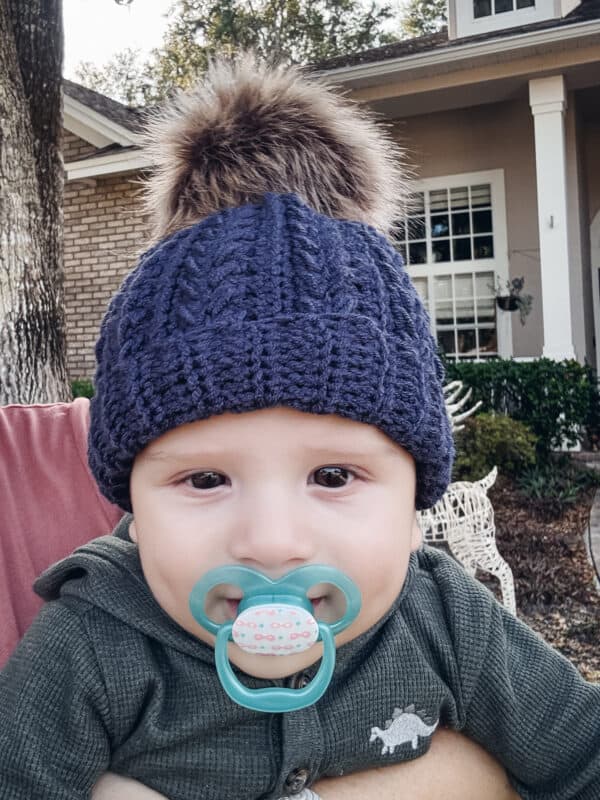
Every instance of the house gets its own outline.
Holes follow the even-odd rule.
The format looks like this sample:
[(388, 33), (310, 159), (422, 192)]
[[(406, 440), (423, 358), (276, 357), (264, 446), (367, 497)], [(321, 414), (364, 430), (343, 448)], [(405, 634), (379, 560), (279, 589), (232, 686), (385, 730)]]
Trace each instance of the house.
[(68, 368), (72, 379), (91, 378), (95, 369), (94, 345), (107, 304), (129, 270), (135, 265), (136, 255), (143, 246), (145, 233), (144, 221), (139, 212), (139, 186), (145, 164), (136, 140), (141, 121), (141, 113), (65, 79), (63, 91), (64, 134), (63, 153), (65, 164), (64, 229), (65, 305), (68, 348)]
[[(449, 0), (449, 30), (328, 61), (316, 69), (389, 123), (415, 165), (414, 203), (406, 220), (399, 221), (398, 243), (414, 282), (427, 305), (438, 342), (450, 357), (574, 358), (600, 367), (600, 218), (600, 0)], [(140, 171), (146, 167), (134, 142), (140, 114), (66, 81), (65, 87), (66, 167), (66, 291), (71, 375), (90, 376), (93, 362), (91, 344), (109, 296), (134, 261), (136, 248), (143, 243), (143, 221), (136, 213), (135, 198)], [(498, 308), (494, 286), (521, 275), (526, 279), (524, 291), (533, 295), (532, 311), (522, 326), (518, 315)]]

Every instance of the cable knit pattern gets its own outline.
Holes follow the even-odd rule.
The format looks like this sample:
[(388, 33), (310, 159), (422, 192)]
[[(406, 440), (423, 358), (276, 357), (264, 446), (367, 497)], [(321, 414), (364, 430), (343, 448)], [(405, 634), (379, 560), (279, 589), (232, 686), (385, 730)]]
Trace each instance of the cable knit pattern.
[(105, 497), (130, 511), (129, 478), (135, 456), (150, 442), (174, 427), (224, 412), (241, 412), (285, 405), (309, 413), (336, 414), (376, 426), (413, 454), (417, 465), (417, 508), (430, 507), (443, 493), (449, 481), (453, 452), (452, 439), (442, 393), (442, 371), (425, 311), (398, 254), (382, 235), (364, 224), (331, 219), (310, 209), (294, 195), (266, 195), (262, 203), (225, 210), (169, 237), (144, 254), (111, 303), (103, 323), (97, 347), (96, 393), (92, 403), (88, 460)]

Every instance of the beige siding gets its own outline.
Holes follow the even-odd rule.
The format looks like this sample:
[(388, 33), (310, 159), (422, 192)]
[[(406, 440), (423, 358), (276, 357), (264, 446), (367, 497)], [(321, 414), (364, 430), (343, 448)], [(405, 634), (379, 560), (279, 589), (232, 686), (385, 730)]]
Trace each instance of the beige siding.
[(138, 212), (137, 199), (139, 185), (135, 175), (109, 177), (89, 182), (75, 182), (67, 185), (65, 193), (65, 295), (68, 347), (68, 364), (71, 378), (92, 377), (94, 369), (94, 345), (102, 318), (109, 300), (128, 271), (135, 265), (136, 255), (144, 241), (144, 223)]
[(588, 183), (588, 195), (589, 199), (588, 208), (589, 225), (600, 211), (600, 120), (595, 120), (586, 123), (585, 140), (585, 158), (586, 172)]
[(395, 124), (395, 134), (408, 149), (418, 171), (416, 177), (427, 178), (503, 168), (505, 177), (507, 228), (510, 276), (525, 276), (526, 290), (534, 296), (533, 308), (525, 326), (520, 325), (517, 314), (513, 315), (513, 355), (521, 357), (540, 356), (543, 343), (543, 325), (540, 276), (533, 121), (527, 101), (523, 99), (407, 118)]

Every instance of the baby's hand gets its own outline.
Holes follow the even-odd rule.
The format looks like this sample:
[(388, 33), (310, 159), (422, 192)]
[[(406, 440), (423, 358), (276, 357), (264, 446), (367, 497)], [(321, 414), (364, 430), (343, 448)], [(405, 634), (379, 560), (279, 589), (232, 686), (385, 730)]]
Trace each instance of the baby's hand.
[(150, 788), (134, 780), (110, 773), (105, 773), (95, 786), (92, 792), (92, 800), (168, 800), (167, 798)]

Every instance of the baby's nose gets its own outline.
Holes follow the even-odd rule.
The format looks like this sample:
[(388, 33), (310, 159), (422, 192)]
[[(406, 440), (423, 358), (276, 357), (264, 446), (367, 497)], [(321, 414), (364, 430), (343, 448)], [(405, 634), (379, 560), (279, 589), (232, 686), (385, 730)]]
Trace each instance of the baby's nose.
[(289, 569), (299, 566), (314, 559), (316, 550), (315, 537), (309, 523), (287, 498), (271, 496), (268, 502), (259, 502), (256, 498), (237, 528), (232, 538), (231, 547), (231, 555), (238, 562), (264, 570), (276, 577)]

